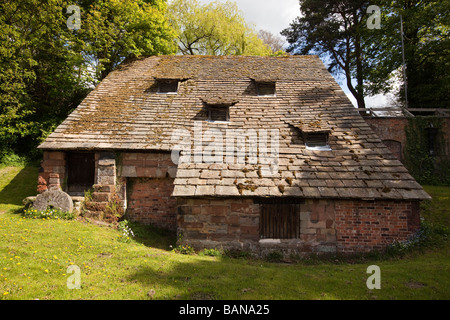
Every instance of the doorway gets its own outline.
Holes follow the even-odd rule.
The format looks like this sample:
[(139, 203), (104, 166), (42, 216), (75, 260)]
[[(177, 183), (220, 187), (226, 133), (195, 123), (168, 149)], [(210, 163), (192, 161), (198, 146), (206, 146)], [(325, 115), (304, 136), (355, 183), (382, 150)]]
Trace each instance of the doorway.
[(67, 187), (69, 194), (83, 196), (85, 191), (91, 188), (95, 182), (95, 154), (90, 152), (72, 152), (68, 154), (68, 174)]

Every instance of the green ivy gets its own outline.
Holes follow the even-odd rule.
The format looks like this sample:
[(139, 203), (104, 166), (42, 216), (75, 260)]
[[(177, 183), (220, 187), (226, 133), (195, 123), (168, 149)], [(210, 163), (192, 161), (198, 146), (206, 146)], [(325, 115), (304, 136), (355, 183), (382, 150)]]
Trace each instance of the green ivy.
[[(443, 146), (445, 146), (445, 135), (443, 132), (443, 118), (434, 116), (423, 116), (408, 119), (408, 123), (405, 129), (406, 136), (405, 157), (405, 164), (409, 171), (418, 182), (422, 184), (441, 185), (446, 185), (450, 184), (450, 161), (442, 156), (444, 153)], [(435, 151), (436, 155), (431, 155), (429, 151), (430, 147), (427, 130), (430, 126), (437, 129), (437, 137), (435, 143)]]

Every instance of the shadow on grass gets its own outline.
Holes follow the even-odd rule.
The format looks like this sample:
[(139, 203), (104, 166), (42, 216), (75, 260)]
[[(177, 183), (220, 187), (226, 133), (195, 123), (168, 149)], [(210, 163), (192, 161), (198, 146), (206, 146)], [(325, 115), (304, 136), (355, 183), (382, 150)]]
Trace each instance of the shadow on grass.
[[(134, 273), (129, 275), (127, 280), (131, 282), (139, 282), (144, 287), (148, 289), (148, 295), (150, 299), (203, 300), (217, 300), (226, 299), (232, 296), (237, 299), (242, 299), (264, 287), (264, 282), (273, 275), (273, 268), (264, 269), (258, 266), (249, 265), (245, 260), (221, 258), (211, 259), (199, 259), (178, 254), (174, 254), (171, 258), (166, 258), (166, 261), (155, 262), (150, 266), (142, 267)], [(166, 268), (166, 264), (171, 266)]]
[(129, 222), (129, 225), (135, 236), (134, 240), (145, 245), (145, 246), (170, 251), (175, 248), (177, 239), (176, 236), (176, 232), (165, 229), (159, 228), (149, 225), (143, 225), (139, 223), (135, 222)]
[(36, 188), (37, 184), (38, 168), (34, 166), (27, 166), (22, 169), (9, 181), (7, 181), (7, 175), (10, 174), (12, 175), (11, 171), (8, 172), (8, 170), (14, 170), (19, 168), (13, 167), (2, 168), (2, 174), (1, 183), (5, 183), (5, 186), (0, 185), (1, 190), (0, 193), (0, 205), (6, 205), (7, 208), (9, 205), (16, 206), (23, 206), (23, 199), (29, 196), (33, 196), (37, 194)]

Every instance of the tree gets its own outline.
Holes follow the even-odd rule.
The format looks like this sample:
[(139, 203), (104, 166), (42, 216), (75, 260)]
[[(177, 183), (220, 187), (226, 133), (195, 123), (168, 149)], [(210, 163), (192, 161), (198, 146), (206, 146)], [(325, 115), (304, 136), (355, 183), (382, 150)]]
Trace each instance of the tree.
[(236, 4), (228, 1), (224, 3), (215, 1), (205, 5), (201, 5), (197, 0), (173, 0), (169, 6), (169, 19), (172, 26), (177, 32), (177, 43), (179, 53), (192, 55), (196, 54), (207, 55), (270, 55), (271, 51), (257, 35), (255, 31), (245, 21)]
[(273, 54), (277, 53), (278, 52), (282, 52), (285, 44), (285, 40), (282, 37), (275, 35), (269, 31), (260, 29), (258, 33), (258, 37), (267, 45), (271, 48)]
[[(6, 153), (33, 154), (37, 145), (49, 133), (76, 107), (97, 82), (127, 57), (134, 57), (144, 54), (161, 54), (174, 53), (173, 31), (168, 24), (165, 14), (165, 1), (161, 0), (99, 0), (20, 0), (3, 0), (0, 4), (0, 160)], [(69, 5), (78, 5), (81, 12), (81, 28), (72, 30), (68, 28), (68, 19), (71, 14), (66, 11)]]
[(100, 81), (111, 71), (126, 58), (130, 58), (143, 55), (172, 54), (176, 49), (173, 41), (175, 34), (169, 25), (165, 13), (167, 5), (164, 0), (141, 1), (137, 0), (99, 0), (89, 5), (83, 18), (83, 28), (77, 31), (85, 43), (84, 51), (88, 60), (96, 71), (96, 80)]
[(402, 85), (397, 93), (399, 100), (405, 103), (405, 84), (407, 88), (408, 100), (408, 108), (449, 108), (450, 76), (448, 72), (450, 65), (450, 44), (448, 19), (450, 11), (450, 3), (446, 1), (427, 0), (417, 1), (395, 1), (379, 0), (376, 4), (381, 8), (382, 16), (382, 28), (368, 34), (366, 61), (371, 66), (367, 70), (367, 91), (372, 94), (383, 93), (393, 90), (393, 81), (390, 81), (403, 66), (400, 21), (400, 15), (403, 21), (404, 33), (403, 37), (404, 43), (406, 78), (400, 77)]
[[(366, 25), (368, 1), (358, 0), (342, 0), (338, 1), (332, 0), (300, 0), (300, 7), (301, 15), (294, 20), (289, 27), (281, 32), (287, 39), (290, 45), (286, 51), (296, 54), (317, 54), (329, 61), (329, 71), (336, 74), (343, 72), (345, 76), (347, 86), (357, 101), (359, 108), (365, 108), (364, 95), (364, 75), (363, 64), (364, 48), (363, 29)], [(356, 79), (356, 85), (353, 84), (352, 79)]]

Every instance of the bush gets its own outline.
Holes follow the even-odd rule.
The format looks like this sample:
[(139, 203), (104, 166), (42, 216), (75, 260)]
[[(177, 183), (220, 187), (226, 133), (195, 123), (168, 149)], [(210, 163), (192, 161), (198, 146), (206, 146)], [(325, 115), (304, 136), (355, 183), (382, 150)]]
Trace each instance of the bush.
[(405, 254), (414, 250), (441, 246), (447, 242), (450, 232), (447, 227), (440, 225), (436, 225), (429, 222), (423, 220), (421, 223), (421, 228), (411, 237), (408, 240), (400, 242), (399, 241), (395, 242), (386, 248), (386, 254), (391, 255), (389, 256), (401, 255)]
[(219, 257), (223, 255), (223, 253), (222, 251), (215, 248), (213, 249), (209, 249), (205, 248), (201, 253), (201, 255), (210, 256), (219, 256)]
[(24, 166), (27, 162), (28, 164), (28, 159), (24, 157), (11, 152), (0, 152), (0, 165), (1, 167), (6, 166)]
[(185, 245), (179, 245), (171, 251), (182, 254), (186, 254), (191, 255), (189, 254), (194, 254), (195, 252), (194, 248), (187, 244)]

